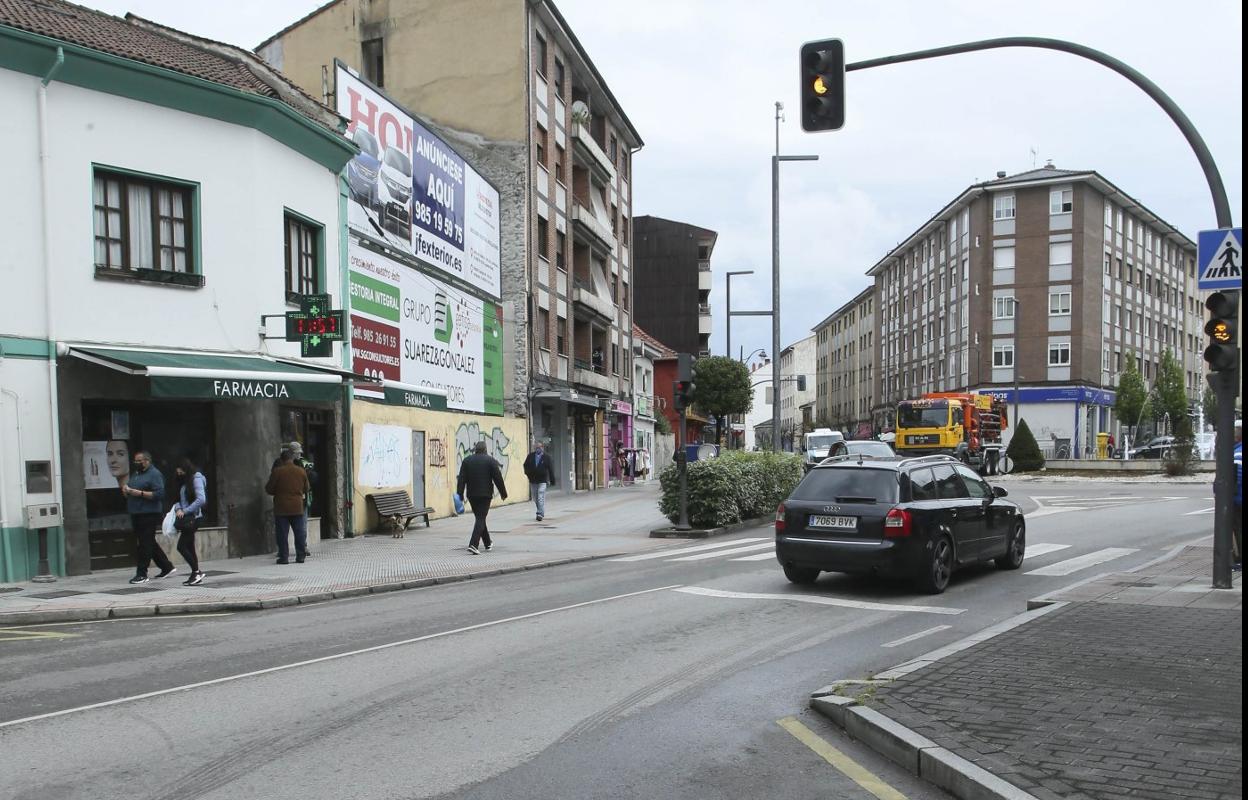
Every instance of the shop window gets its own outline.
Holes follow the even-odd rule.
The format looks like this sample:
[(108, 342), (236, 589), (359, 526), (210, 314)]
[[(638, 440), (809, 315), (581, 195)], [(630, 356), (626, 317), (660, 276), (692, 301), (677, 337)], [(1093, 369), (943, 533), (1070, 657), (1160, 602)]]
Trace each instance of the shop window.
[(385, 87), (384, 60), (384, 44), (383, 39), (377, 38), (364, 41), (361, 45), (363, 77), (378, 87)]
[(287, 211), (285, 215), (285, 288), (287, 303), (297, 303), (299, 295), (316, 294), (321, 293), (322, 236), (324, 228), (308, 219)]
[(95, 276), (194, 286), (203, 286), (196, 257), (197, 235), (197, 185), (96, 167), (93, 178), (94, 236)]

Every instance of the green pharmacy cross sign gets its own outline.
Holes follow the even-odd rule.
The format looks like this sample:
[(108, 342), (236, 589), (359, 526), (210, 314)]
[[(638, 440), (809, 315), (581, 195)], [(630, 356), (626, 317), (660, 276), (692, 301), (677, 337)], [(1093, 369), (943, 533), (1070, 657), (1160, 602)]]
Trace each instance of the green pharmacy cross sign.
[(327, 294), (299, 295), (300, 311), (286, 312), (286, 341), (301, 342), (301, 357), (332, 357), (332, 342), (345, 340), (345, 319), (343, 310), (330, 309), (331, 297)]

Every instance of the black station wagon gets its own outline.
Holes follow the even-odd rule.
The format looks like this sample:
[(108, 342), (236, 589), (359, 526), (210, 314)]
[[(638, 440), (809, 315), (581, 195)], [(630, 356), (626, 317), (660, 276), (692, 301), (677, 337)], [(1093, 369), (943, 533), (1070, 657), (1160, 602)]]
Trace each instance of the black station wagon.
[(1025, 522), (1018, 505), (1006, 499), (1006, 489), (989, 485), (976, 472), (949, 456), (938, 455), (900, 460), (889, 460), (850, 455), (829, 459), (812, 469), (784, 503), (778, 507), (775, 520), (776, 555), (788, 580), (802, 585), (814, 582), (821, 571), (911, 577), (928, 593), (941, 593), (955, 569), (992, 558), (1001, 569), (1018, 569), (1024, 560)]

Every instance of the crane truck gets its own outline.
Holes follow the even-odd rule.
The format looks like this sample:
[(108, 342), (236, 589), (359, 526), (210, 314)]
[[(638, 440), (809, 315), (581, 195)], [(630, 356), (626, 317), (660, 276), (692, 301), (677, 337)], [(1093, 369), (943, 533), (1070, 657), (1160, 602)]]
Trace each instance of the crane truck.
[(1008, 427), (1007, 404), (992, 394), (946, 392), (927, 393), (917, 399), (901, 401), (897, 409), (894, 448), (900, 457), (938, 454), (950, 454), (986, 475), (998, 473), (1005, 453), (1001, 435)]

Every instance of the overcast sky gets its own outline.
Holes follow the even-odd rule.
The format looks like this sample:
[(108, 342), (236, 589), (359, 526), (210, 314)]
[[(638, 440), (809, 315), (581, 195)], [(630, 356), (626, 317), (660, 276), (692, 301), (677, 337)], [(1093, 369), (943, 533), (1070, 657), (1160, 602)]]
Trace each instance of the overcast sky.
[[(558, 0), (559, 7), (646, 142), (634, 163), (634, 213), (659, 215), (716, 230), (713, 353), (724, 352), (724, 271), (755, 268), (757, 275), (734, 278), (734, 308), (765, 309), (770, 303), (770, 156), (774, 148), (774, 101), (791, 110), (781, 128), (782, 153), (820, 155), (819, 162), (783, 164), (781, 184), (782, 345), (788, 345), (868, 285), (864, 271), (967, 186), (1004, 170), (1015, 173), (1052, 159), (1059, 168), (1096, 170), (1191, 237), (1216, 225), (1210, 195), (1196, 159), (1173, 123), (1140, 90), (1103, 67), (1067, 54), (1035, 50), (1003, 50), (854, 72), (847, 77), (847, 123), (840, 133), (803, 134), (797, 115), (797, 51), (803, 41), (840, 37), (850, 62), (988, 37), (1027, 35), (1067, 39), (1101, 50), (1145, 73), (1182, 107), (1207, 141), (1226, 184), (1236, 225), (1242, 224), (1242, 8), (1232, 0), (1172, 2), (869, 2), (720, 0)], [(119, 15), (128, 11), (189, 32), (249, 48), (322, 4), (319, 0), (216, 0), (212, 4), (161, 0), (87, 0), (86, 4)], [(733, 349), (771, 348), (770, 323), (765, 317), (734, 320)]]

